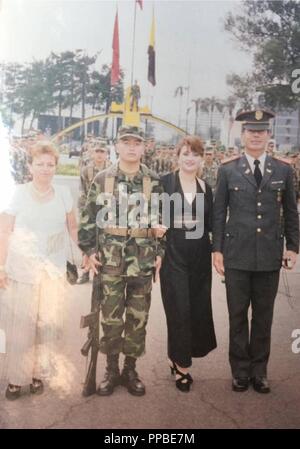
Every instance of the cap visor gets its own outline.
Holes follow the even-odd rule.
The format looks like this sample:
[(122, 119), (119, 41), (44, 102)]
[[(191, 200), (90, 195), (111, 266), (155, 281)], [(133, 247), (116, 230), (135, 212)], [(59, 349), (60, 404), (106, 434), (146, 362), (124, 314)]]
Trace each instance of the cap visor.
[(270, 127), (269, 123), (246, 123), (244, 124), (243, 125), (243, 129), (252, 130), (258, 130), (256, 131), (263, 130), (269, 130), (270, 128)]

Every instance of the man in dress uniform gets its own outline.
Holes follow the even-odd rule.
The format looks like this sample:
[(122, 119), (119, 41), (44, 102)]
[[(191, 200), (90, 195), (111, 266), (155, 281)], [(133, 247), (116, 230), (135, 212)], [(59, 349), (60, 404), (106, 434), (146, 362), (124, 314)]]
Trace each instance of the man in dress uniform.
[[(131, 394), (138, 396), (145, 394), (145, 387), (135, 370), (136, 360), (144, 354), (146, 330), (151, 299), (153, 269), (157, 278), (161, 264), (163, 249), (159, 240), (162, 235), (160, 228), (151, 227), (149, 221), (142, 226), (131, 223), (135, 206), (131, 200), (123, 211), (119, 208), (121, 201), (126, 200), (126, 192), (130, 195), (142, 194), (149, 201), (152, 193), (162, 193), (161, 183), (157, 175), (140, 162), (144, 151), (144, 133), (139, 127), (128, 126), (119, 128), (117, 147), (119, 161), (97, 175), (91, 186), (85, 207), (82, 211), (79, 232), (79, 246), (89, 258), (88, 264), (96, 274), (100, 269), (101, 304), (103, 335), (100, 341), (100, 351), (107, 355), (106, 375), (97, 392), (103, 397), (112, 394), (116, 385), (123, 384)], [(103, 192), (116, 201), (116, 223), (102, 228), (98, 220), (104, 204)], [(124, 367), (121, 376), (119, 370), (119, 353), (125, 354)], [(148, 210), (148, 220), (150, 216), (151, 210)], [(96, 256), (97, 247), (100, 253)]]
[[(263, 110), (240, 112), (235, 119), (242, 122), (242, 138), (245, 149), (245, 155), (234, 157), (222, 164), (219, 170), (214, 206), (213, 237), (214, 265), (218, 273), (225, 276), (227, 299), (229, 313), (230, 337), (229, 358), (233, 377), (232, 386), (233, 391), (246, 391), (250, 382), (258, 393), (268, 393), (270, 389), (267, 377), (267, 367), (270, 351), (271, 331), (274, 302), (277, 293), (281, 266), (290, 269), (294, 266), (299, 248), (299, 225), (293, 180), (293, 174), (290, 165), (266, 154), (265, 149), (270, 136), (269, 120), (274, 117), (273, 113)], [(248, 311), (250, 304), (252, 308), (251, 328), (249, 330)]]

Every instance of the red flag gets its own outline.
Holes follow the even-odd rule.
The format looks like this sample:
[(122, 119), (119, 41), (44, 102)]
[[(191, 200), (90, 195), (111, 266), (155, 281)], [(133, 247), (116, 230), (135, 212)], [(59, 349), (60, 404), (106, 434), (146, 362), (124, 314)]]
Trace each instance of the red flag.
[(143, 7), (143, 0), (136, 0), (136, 1), (139, 5), (142, 11)]
[(112, 45), (113, 53), (113, 57), (111, 73), (111, 85), (113, 85), (117, 84), (120, 78), (120, 74), (119, 55), (119, 36), (118, 15), (118, 10), (116, 13), (114, 26), (113, 41)]

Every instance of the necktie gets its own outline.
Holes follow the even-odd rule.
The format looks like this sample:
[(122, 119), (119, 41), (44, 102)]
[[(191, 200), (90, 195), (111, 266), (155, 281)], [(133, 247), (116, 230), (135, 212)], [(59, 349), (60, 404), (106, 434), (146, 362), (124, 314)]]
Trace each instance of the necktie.
[(262, 180), (262, 175), (261, 171), (259, 167), (260, 161), (258, 160), (254, 160), (255, 169), (254, 170), (254, 175), (258, 188)]

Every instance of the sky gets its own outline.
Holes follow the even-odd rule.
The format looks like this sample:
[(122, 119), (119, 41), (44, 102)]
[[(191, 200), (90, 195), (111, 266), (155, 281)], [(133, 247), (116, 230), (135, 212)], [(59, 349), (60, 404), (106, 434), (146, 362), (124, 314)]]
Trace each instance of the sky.
[[(240, 50), (229, 34), (224, 31), (223, 21), (229, 11), (238, 11), (241, 1), (213, 0), (176, 1), (164, 0), (155, 1), (145, 0), (143, 10), (137, 6), (134, 77), (141, 85), (142, 97), (141, 104), (152, 104), (154, 114), (171, 121), (177, 124), (179, 112), (179, 99), (173, 96), (177, 87), (190, 85), (190, 99), (214, 96), (225, 99), (230, 93), (226, 83), (226, 75), (233, 72), (242, 74), (251, 68), (251, 57)], [(110, 64), (112, 60), (112, 37), (115, 13), (118, 6), (120, 38), (120, 63), (125, 72), (125, 86), (130, 85), (134, 10), (135, 4), (134, 0), (3, 0), (0, 15), (0, 60), (26, 62), (47, 57), (51, 51), (58, 52), (66, 50), (85, 49), (89, 55), (100, 52), (95, 69), (106, 63)], [(156, 22), (156, 73), (157, 85), (153, 88), (147, 80), (148, 57), (147, 52), (153, 8)], [(182, 108), (186, 110), (186, 99)]]

